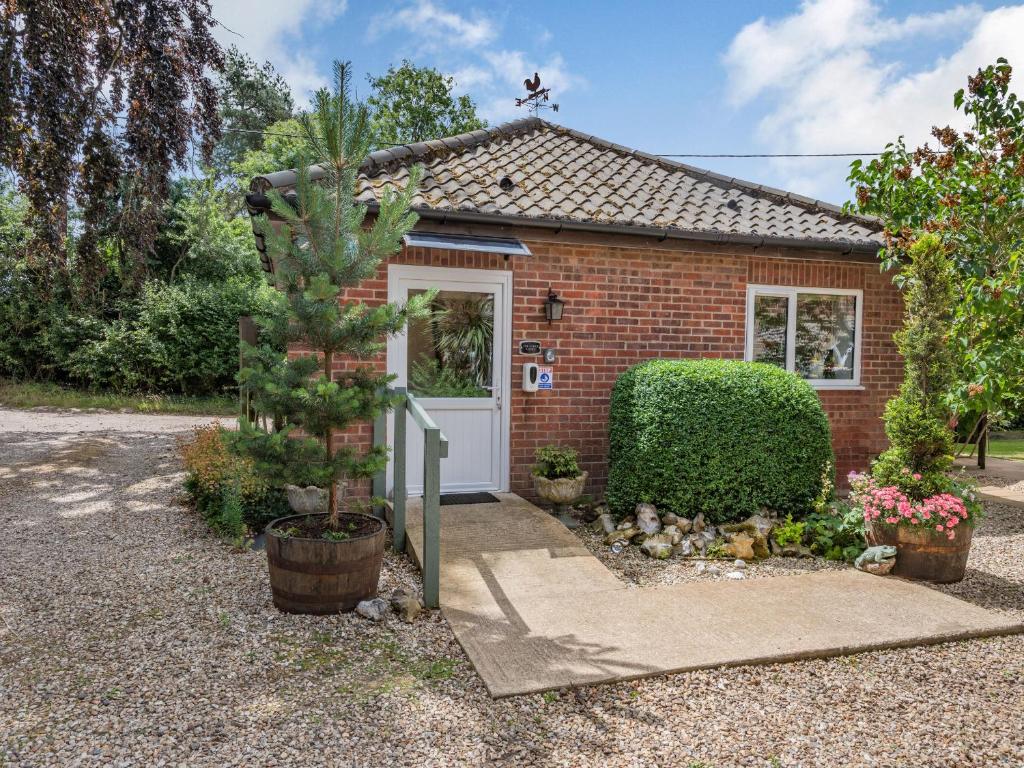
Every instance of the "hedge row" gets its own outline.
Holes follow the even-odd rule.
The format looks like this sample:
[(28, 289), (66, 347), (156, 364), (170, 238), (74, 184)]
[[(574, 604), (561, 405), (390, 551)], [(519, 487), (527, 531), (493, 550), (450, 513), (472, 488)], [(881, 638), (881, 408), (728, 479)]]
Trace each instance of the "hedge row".
[(717, 360), (654, 360), (633, 366), (619, 377), (612, 392), (610, 420), (610, 464), (606, 498), (614, 514), (629, 514), (638, 502), (651, 502), (663, 510), (690, 517), (701, 511), (711, 523), (741, 519), (764, 508), (784, 513), (803, 514), (822, 491), (824, 477), (832, 473), (833, 459), (829, 422), (813, 389), (797, 376), (770, 365)]

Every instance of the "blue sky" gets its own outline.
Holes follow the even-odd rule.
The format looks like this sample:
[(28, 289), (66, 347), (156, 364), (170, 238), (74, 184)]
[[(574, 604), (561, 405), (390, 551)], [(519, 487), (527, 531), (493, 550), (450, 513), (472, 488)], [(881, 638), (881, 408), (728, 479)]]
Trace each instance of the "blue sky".
[[(452, 74), (492, 124), (522, 116), (513, 104), (525, 78), (538, 71), (562, 109), (547, 119), (629, 146), (656, 153), (771, 153), (870, 151), (903, 133), (914, 143), (925, 141), (931, 124), (957, 123), (950, 99), (969, 73), (1003, 55), (1024, 69), (1024, 5), (870, 0), (806, 0), (802, 2), (715, 2), (633, 2), (400, 0), (213, 0), (214, 12), (226, 27), (217, 33), (224, 44), (235, 43), (258, 59), (269, 59), (287, 78), (300, 102), (329, 75), (332, 58), (352, 60), (358, 91), (366, 94), (366, 73), (379, 73), (405, 58)], [(849, 198), (845, 177), (848, 159), (718, 159), (684, 160), (696, 165), (835, 202)]]

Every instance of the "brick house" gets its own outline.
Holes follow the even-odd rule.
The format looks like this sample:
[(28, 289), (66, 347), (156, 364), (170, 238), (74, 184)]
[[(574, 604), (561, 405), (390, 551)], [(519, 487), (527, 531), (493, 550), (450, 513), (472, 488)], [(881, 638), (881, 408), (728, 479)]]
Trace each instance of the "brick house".
[[(590, 476), (588, 492), (601, 493), (606, 479), (608, 400), (616, 376), (632, 363), (656, 357), (709, 357), (774, 362), (810, 380), (830, 417), (839, 478), (866, 463), (886, 445), (880, 418), (884, 405), (901, 381), (901, 363), (891, 337), (901, 322), (901, 297), (878, 265), (879, 227), (872, 221), (845, 215), (835, 206), (642, 153), (532, 117), (465, 135), (374, 152), (363, 165), (361, 196), (372, 213), (381, 189), (405, 183), (411, 164), (423, 164), (426, 174), (413, 204), (421, 219), (401, 250), (357, 290), (358, 297), (369, 302), (400, 299), (430, 287), (437, 288), (443, 322), (423, 322), (389, 343), (386, 359), (376, 360), (419, 396), (450, 440), (449, 458), (442, 463), (442, 491), (507, 490), (531, 497), (534, 449), (553, 442), (575, 445)], [(284, 171), (253, 179), (250, 212), (265, 210), (268, 187), (285, 192), (295, 183), (295, 172)], [(523, 364), (537, 364), (541, 380), (536, 391), (523, 391)], [(370, 443), (369, 425), (337, 439)], [(410, 493), (418, 493), (421, 479), (410, 476)], [(411, 440), (410, 469), (417, 463)], [(552, 307), (562, 319), (546, 319)]]

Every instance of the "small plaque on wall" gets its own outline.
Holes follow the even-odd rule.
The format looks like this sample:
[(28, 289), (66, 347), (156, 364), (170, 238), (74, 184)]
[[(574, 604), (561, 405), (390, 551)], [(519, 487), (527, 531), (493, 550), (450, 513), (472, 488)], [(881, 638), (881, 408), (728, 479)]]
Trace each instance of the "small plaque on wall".
[(536, 355), (541, 353), (541, 343), (537, 341), (524, 340), (519, 342), (519, 354), (528, 355)]

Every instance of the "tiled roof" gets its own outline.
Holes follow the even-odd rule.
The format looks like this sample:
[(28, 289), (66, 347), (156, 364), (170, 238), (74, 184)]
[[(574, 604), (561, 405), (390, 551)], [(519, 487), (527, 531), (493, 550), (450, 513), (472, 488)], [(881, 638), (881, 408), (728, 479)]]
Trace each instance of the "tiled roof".
[[(507, 218), (512, 223), (566, 222), (576, 228), (612, 228), (646, 234), (659, 232), (674, 237), (693, 235), (704, 239), (745, 240), (809, 245), (846, 250), (871, 250), (880, 246), (880, 226), (870, 219), (845, 215), (838, 207), (794, 194), (728, 177), (634, 150), (536, 118), (529, 118), (450, 138), (380, 150), (370, 155), (361, 167), (360, 200), (376, 203), (383, 188), (405, 184), (411, 165), (423, 164), (425, 174), (412, 206), (420, 212)], [(294, 172), (283, 172), (262, 178), (264, 186), (283, 187), (294, 183)]]

